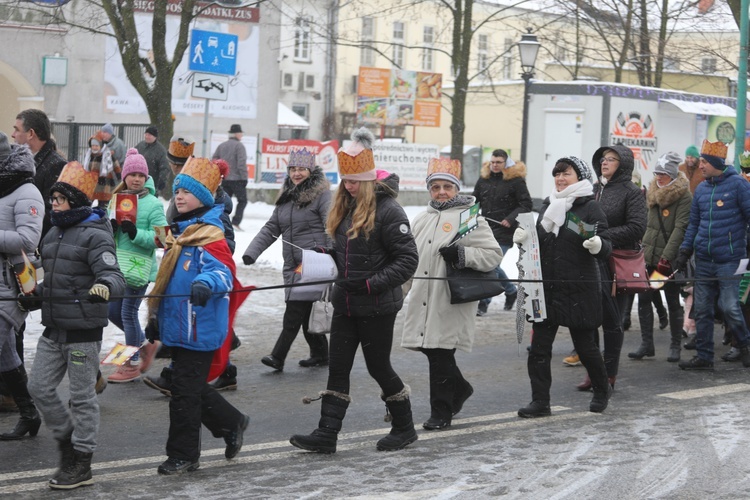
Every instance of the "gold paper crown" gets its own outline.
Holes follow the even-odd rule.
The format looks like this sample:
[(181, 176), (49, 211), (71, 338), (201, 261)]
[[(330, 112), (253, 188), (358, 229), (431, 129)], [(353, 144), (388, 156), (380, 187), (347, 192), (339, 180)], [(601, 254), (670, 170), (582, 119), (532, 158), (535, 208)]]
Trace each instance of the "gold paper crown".
[(98, 181), (98, 173), (86, 171), (82, 165), (77, 160), (66, 164), (58, 177), (57, 182), (65, 183), (81, 191), (89, 200), (93, 199), (94, 192)]
[(173, 137), (169, 144), (168, 154), (175, 158), (180, 159), (185, 159), (193, 155), (195, 144), (192, 140), (177, 137)]
[(207, 188), (214, 195), (221, 181), (221, 176), (220, 171), (217, 165), (213, 164), (209, 158), (197, 157), (190, 157), (180, 173), (191, 177)]
[(355, 156), (352, 156), (342, 150), (337, 153), (339, 170), (340, 175), (351, 175), (364, 173), (375, 169), (373, 153), (371, 149), (365, 149)]
[(459, 160), (451, 159), (447, 157), (442, 157), (438, 158), (431, 158), (429, 162), (427, 175), (428, 177), (434, 174), (442, 173), (452, 175), (457, 179), (461, 179), (461, 164)]
[(288, 166), (291, 167), (300, 167), (307, 168), (312, 171), (315, 167), (315, 155), (309, 151), (305, 147), (298, 150), (294, 150), (290, 152)]
[(701, 154), (704, 154), (718, 157), (724, 159), (726, 159), (728, 152), (728, 147), (723, 143), (719, 141), (713, 143), (708, 141), (704, 139), (701, 150)]

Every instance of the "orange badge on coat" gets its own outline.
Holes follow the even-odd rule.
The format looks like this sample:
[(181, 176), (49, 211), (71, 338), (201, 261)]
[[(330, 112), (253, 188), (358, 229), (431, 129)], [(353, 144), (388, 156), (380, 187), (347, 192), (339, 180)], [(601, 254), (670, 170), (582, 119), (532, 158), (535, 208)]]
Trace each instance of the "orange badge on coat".
[(443, 224), (442, 228), (444, 232), (450, 232), (452, 229), (452, 224), (447, 222)]
[(664, 209), (662, 212), (662, 216), (664, 217), (668, 217), (670, 213), (671, 212), (667, 209)]

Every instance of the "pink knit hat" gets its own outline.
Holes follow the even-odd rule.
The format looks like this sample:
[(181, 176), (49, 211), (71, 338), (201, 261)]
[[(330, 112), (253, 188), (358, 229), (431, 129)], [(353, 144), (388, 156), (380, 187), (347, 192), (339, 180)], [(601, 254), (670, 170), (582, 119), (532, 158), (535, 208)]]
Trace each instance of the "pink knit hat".
[(144, 157), (138, 153), (138, 150), (134, 148), (130, 148), (127, 152), (122, 171), (122, 179), (124, 180), (129, 174), (140, 173), (147, 177), (149, 176), (148, 166)]

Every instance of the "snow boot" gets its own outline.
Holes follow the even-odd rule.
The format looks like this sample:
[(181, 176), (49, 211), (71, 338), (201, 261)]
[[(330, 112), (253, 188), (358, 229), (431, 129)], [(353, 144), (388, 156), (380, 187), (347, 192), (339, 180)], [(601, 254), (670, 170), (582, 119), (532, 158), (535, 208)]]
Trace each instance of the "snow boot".
[(20, 418), (12, 432), (0, 434), (0, 440), (17, 440), (22, 438), (28, 433), (30, 437), (36, 436), (41, 425), (42, 421), (27, 388), (28, 378), (24, 366), (20, 366), (12, 370), (0, 373), (19, 409), (20, 414)]
[(74, 461), (52, 478), (49, 483), (49, 487), (53, 489), (73, 489), (79, 487), (93, 484), (91, 465), (92, 453), (86, 453), (73, 449)]
[[(327, 390), (320, 393), (322, 401), (321, 408), (321, 417), (319, 421), (319, 427), (313, 431), (310, 435), (293, 435), (290, 439), (290, 443), (299, 448), (309, 451), (320, 453), (336, 453), (337, 436), (342, 426), (342, 422), (352, 398), (349, 395), (333, 391)], [(305, 404), (309, 404), (312, 400), (304, 399)]]
[(387, 397), (381, 396), (385, 403), (387, 408), (386, 421), (391, 420), (392, 426), (390, 433), (386, 436), (377, 442), (377, 450), (382, 451), (392, 451), (399, 450), (416, 441), (418, 437), (414, 426), (409, 396), (410, 392), (409, 386), (405, 386), (402, 390), (394, 395)]

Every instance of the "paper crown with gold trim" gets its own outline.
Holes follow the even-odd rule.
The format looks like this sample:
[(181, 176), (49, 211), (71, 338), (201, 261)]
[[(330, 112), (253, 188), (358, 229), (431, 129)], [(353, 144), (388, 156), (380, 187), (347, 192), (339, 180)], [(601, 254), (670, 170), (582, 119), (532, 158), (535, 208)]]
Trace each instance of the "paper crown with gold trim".
[(728, 152), (728, 147), (723, 143), (719, 141), (715, 142), (710, 142), (704, 139), (702, 145), (700, 154), (714, 156), (725, 160), (727, 156)]
[(180, 165), (185, 163), (189, 157), (193, 155), (195, 143), (192, 139), (184, 138), (175, 135), (170, 141), (167, 155), (170, 162)]
[(353, 131), (351, 138), (352, 142), (344, 149), (342, 149), (337, 153), (339, 173), (343, 180), (366, 181), (374, 181), (377, 177), (372, 149), (375, 137), (365, 126)]
[(457, 185), (460, 190), (461, 186), (460, 177), (461, 179), (461, 163), (459, 160), (451, 159), (447, 157), (441, 157), (439, 158), (432, 158), (429, 160), (426, 183), (428, 187), (431, 182), (435, 180), (447, 180)]
[(209, 207), (214, 205), (214, 196), (221, 181), (221, 175), (219, 167), (208, 158), (198, 157), (190, 157), (185, 164), (180, 174), (176, 176), (173, 185), (173, 192), (181, 188), (187, 190), (200, 200), (203, 205)]
[(288, 164), (287, 167), (300, 167), (309, 169), (310, 171), (314, 170), (315, 166), (315, 155), (310, 151), (305, 148), (290, 151)]
[[(90, 205), (98, 180), (98, 172), (88, 172), (78, 161), (73, 161), (66, 164), (62, 170), (57, 180), (50, 190), (50, 194), (55, 191), (61, 192), (67, 196), (71, 201), (75, 201), (79, 205), (83, 205), (82, 200), (75, 200), (76, 197), (65, 191), (68, 186), (73, 188), (83, 194), (87, 199)], [(60, 186), (61, 183), (67, 186)]]

